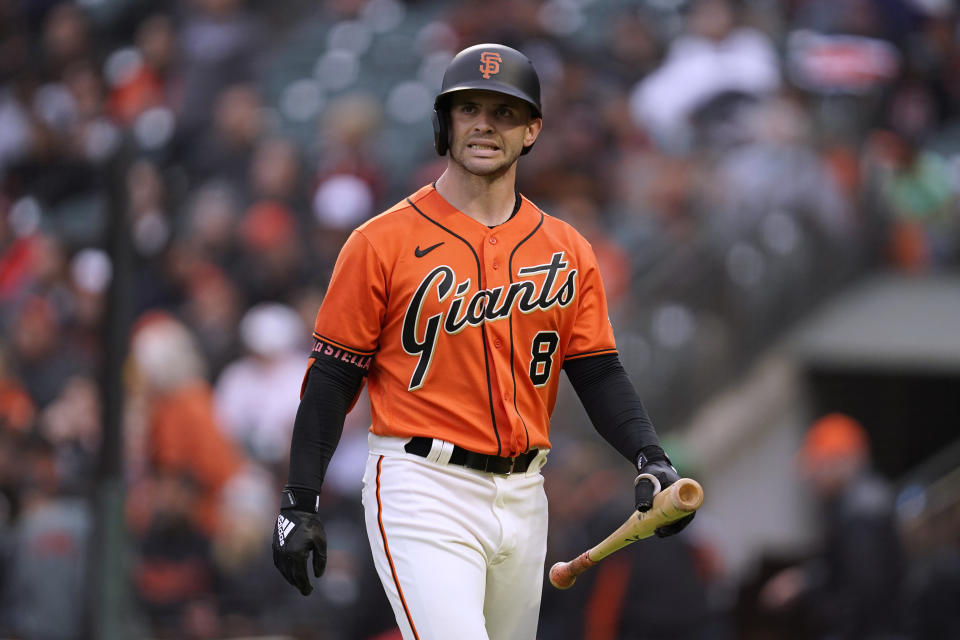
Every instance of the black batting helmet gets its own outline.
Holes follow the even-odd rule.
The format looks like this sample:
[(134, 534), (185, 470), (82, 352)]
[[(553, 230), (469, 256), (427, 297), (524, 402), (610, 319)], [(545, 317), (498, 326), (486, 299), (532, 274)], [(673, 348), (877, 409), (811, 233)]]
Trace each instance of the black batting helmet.
[[(540, 81), (532, 62), (524, 55), (515, 49), (499, 44), (479, 44), (465, 49), (456, 55), (448, 66), (444, 74), (440, 91), (435, 99), (433, 120), (436, 151), (441, 155), (445, 155), (449, 147), (449, 122), (448, 106), (450, 93), (471, 89), (487, 90), (512, 96), (527, 102), (531, 107), (535, 117), (542, 117), (540, 102)], [(533, 145), (523, 148), (522, 154), (527, 154)]]

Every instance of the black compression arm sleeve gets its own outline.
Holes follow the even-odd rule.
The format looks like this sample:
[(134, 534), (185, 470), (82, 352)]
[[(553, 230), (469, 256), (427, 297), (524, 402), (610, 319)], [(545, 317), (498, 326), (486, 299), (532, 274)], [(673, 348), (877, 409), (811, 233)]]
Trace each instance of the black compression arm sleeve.
[(570, 381), (596, 430), (618, 451), (635, 465), (641, 448), (652, 445), (660, 446), (658, 437), (642, 402), (617, 355), (601, 355), (571, 360), (564, 363), (564, 368)]
[(322, 484), (327, 467), (341, 436), (344, 422), (347, 412), (360, 389), (365, 371), (354, 365), (336, 358), (319, 356), (308, 372), (307, 383), (296, 415), (292, 437), (287, 486), (306, 488), (319, 492)]

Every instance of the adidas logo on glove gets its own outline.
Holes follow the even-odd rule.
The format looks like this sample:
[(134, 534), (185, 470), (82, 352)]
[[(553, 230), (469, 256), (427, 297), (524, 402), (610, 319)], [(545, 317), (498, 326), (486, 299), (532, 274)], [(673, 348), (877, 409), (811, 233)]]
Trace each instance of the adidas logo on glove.
[(296, 525), (282, 515), (278, 515), (277, 524), (279, 544), (281, 547), (284, 545), (286, 537), (287, 537), (295, 526)]

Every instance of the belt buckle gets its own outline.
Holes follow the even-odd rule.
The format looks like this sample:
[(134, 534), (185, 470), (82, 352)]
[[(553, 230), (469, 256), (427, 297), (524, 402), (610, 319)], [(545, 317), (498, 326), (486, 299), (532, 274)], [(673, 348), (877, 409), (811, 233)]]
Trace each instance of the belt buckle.
[[(496, 457), (498, 456), (491, 455), (487, 460), (484, 470), (495, 474), (507, 476), (513, 473), (516, 463), (516, 458)], [(495, 463), (505, 459), (509, 461), (509, 466), (505, 469), (498, 468)]]

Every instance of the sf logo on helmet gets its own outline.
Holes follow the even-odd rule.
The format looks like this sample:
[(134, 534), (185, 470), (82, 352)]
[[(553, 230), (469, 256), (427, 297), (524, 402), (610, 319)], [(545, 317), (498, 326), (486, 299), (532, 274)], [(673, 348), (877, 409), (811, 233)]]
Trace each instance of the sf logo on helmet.
[(491, 75), (497, 74), (500, 70), (500, 64), (502, 61), (501, 55), (496, 52), (485, 51), (481, 53), (480, 57), (481, 63), (479, 69), (482, 74), (484, 79), (489, 79)]

